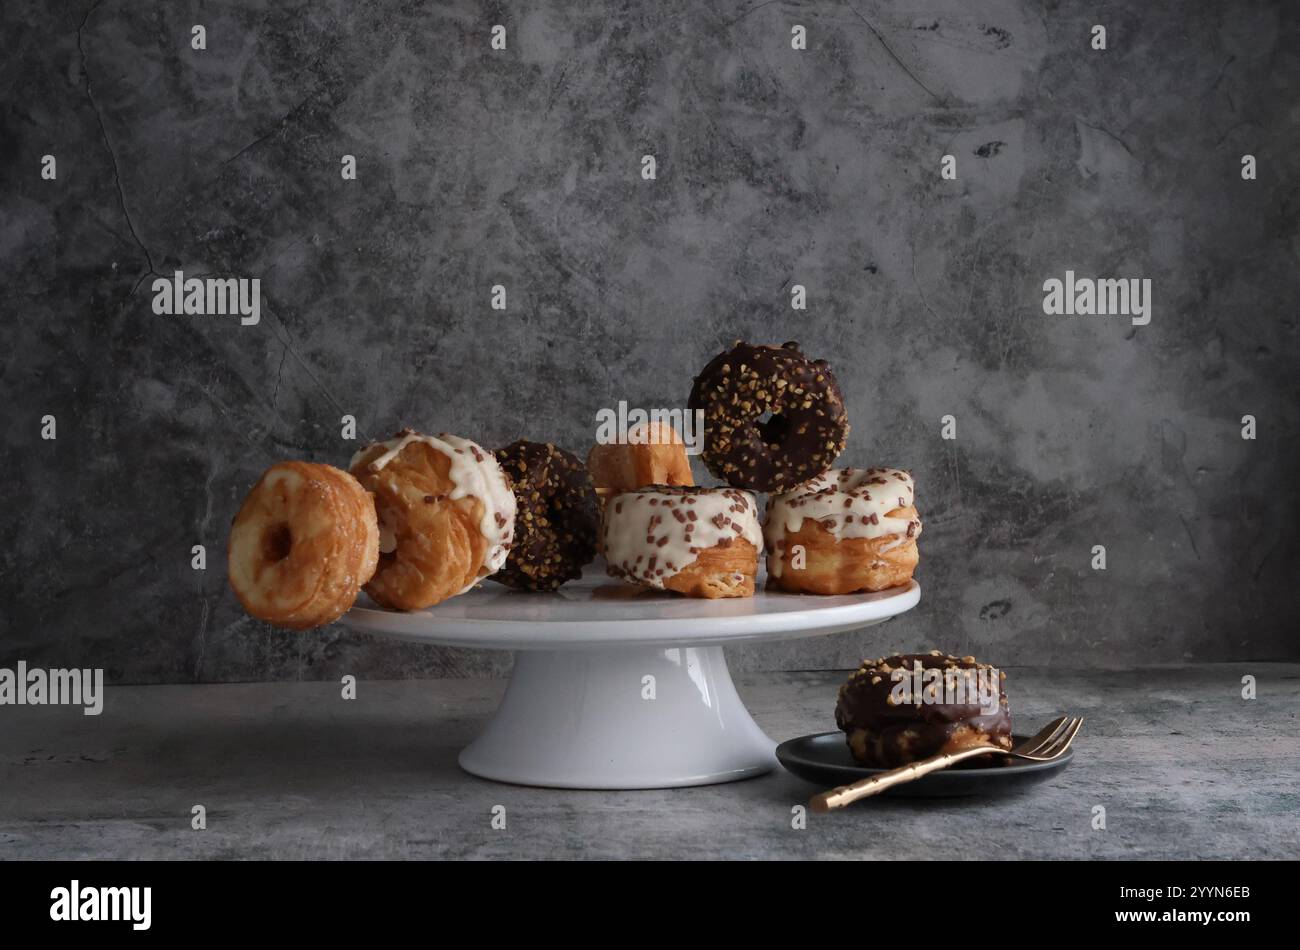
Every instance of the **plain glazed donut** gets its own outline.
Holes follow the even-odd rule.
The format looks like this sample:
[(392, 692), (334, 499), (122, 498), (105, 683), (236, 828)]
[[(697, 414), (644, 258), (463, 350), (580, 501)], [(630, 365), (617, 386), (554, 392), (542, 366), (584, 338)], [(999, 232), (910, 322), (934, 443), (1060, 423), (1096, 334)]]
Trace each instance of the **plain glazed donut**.
[(777, 493), (801, 484), (829, 469), (845, 446), (849, 425), (840, 389), (825, 360), (810, 360), (799, 351), (797, 343), (789, 342), (780, 347), (737, 342), (733, 348), (714, 357), (695, 379), (689, 402), (691, 411), (704, 411), (705, 436), (702, 457), (710, 472), (734, 487)]
[(375, 572), (378, 555), (378, 528), (373, 500), (357, 480), (342, 470), (323, 464), (289, 461), (276, 464), (266, 471), (248, 494), (234, 519), (228, 543), (228, 579), (243, 608), (252, 616), (283, 628), (304, 629), (333, 622), (353, 605), (360, 590)]
[(609, 575), (649, 587), (674, 591), (693, 597), (711, 598), (752, 596), (762, 536), (757, 514), (757, 501), (750, 492), (728, 488), (652, 486), (610, 496), (605, 505), (602, 528), (602, 545)]
[(596, 489), (628, 490), (649, 485), (694, 485), (694, 480), (682, 438), (671, 425), (653, 422), (633, 427), (626, 435), (627, 442), (619, 444), (596, 444), (589, 452), (587, 465)]
[(917, 540), (922, 528), (914, 503), (914, 481), (909, 473), (895, 469), (834, 469), (788, 492), (769, 498), (764, 527), (767, 548), (768, 586), (792, 592), (829, 595), (865, 591), (876, 591), (907, 584), (918, 562)]
[(575, 456), (550, 444), (519, 440), (493, 453), (513, 485), (517, 507), (514, 542), (503, 568), (490, 578), (514, 589), (551, 591), (581, 576), (583, 567), (595, 558), (599, 521), (597, 498), (585, 465)]
[(515, 495), (494, 456), (471, 441), (444, 433), (434, 437), (404, 429), (395, 439), (366, 446), (354, 456), (350, 469), (364, 487), (374, 493), (380, 533), (378, 568), (364, 590), (381, 606), (407, 610), (424, 609), (465, 591), (504, 566), (513, 539), (516, 509)]

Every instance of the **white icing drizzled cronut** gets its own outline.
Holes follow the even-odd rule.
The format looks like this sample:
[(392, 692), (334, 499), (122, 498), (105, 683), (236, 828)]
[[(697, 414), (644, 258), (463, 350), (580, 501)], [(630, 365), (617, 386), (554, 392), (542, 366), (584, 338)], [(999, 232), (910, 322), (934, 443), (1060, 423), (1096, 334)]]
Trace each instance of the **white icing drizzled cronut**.
[[(353, 456), (349, 468), (354, 469), (366, 456), (373, 456), (366, 466), (372, 471), (379, 472), (413, 442), (423, 442), (450, 459), (448, 476), (454, 487), (448, 498), (454, 500), (464, 497), (475, 497), (481, 502), (483, 511), (478, 528), (488, 543), (480, 577), (495, 573), (504, 565), (513, 542), (516, 510), (516, 497), (493, 454), (470, 440), (446, 433), (431, 436), (415, 432), (406, 432), (396, 438), (367, 445)], [(381, 550), (392, 550), (392, 532), (381, 524)], [(380, 454), (374, 455), (377, 448), (384, 450)]]
[(896, 541), (884, 548), (882, 552), (921, 534), (920, 518), (890, 517), (889, 512), (913, 507), (915, 498), (914, 481), (909, 472), (891, 468), (845, 469), (830, 470), (790, 491), (769, 498), (764, 526), (764, 533), (769, 551), (774, 555), (769, 560), (769, 570), (780, 576), (785, 535), (798, 532), (805, 519), (812, 519), (837, 538), (878, 538), (896, 535)]
[(741, 489), (676, 486), (653, 486), (616, 494), (606, 501), (602, 525), (602, 547), (610, 574), (662, 589), (666, 580), (693, 564), (702, 551), (742, 538), (762, 552), (762, 534), (755, 495)]

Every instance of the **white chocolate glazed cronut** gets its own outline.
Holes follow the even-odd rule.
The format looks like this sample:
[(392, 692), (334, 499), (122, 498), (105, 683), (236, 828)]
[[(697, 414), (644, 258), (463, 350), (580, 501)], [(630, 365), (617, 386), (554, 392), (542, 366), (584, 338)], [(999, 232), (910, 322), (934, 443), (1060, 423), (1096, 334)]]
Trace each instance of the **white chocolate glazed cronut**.
[(612, 495), (606, 503), (602, 524), (602, 548), (611, 574), (662, 589), (666, 580), (694, 563), (700, 552), (737, 539), (744, 539), (762, 552), (762, 535), (756, 498), (752, 492), (730, 488), (707, 488), (688, 486), (653, 486)]
[(781, 551), (785, 535), (798, 531), (806, 518), (817, 521), (837, 539), (897, 536), (895, 541), (881, 548), (882, 553), (921, 533), (920, 518), (888, 517), (888, 513), (899, 508), (912, 508), (915, 498), (914, 481), (909, 472), (891, 468), (845, 469), (831, 470), (789, 491), (769, 498), (764, 526), (764, 533), (768, 547), (776, 556), (769, 558), (769, 570), (779, 577), (782, 569)]
[[(367, 467), (376, 472), (381, 470), (411, 442), (424, 442), (450, 459), (448, 476), (455, 486), (447, 498), (454, 500), (464, 497), (477, 497), (484, 507), (478, 530), (488, 542), (481, 576), (493, 574), (504, 565), (513, 541), (516, 512), (516, 499), (512, 489), (493, 454), (470, 440), (446, 433), (431, 436), (411, 431), (396, 438), (367, 445), (353, 456), (349, 468), (354, 468), (365, 457), (379, 447), (384, 451), (370, 460)], [(394, 549), (394, 535), (391, 528), (380, 524), (380, 551), (387, 553)]]

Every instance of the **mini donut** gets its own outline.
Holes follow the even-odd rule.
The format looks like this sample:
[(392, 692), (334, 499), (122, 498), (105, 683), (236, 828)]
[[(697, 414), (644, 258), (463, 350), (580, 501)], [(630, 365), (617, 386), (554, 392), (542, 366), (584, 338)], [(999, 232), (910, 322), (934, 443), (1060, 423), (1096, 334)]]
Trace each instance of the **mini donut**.
[(587, 465), (596, 489), (628, 490), (650, 485), (694, 485), (694, 480), (682, 438), (670, 424), (652, 422), (630, 428), (623, 443), (597, 444), (589, 452)]
[(376, 571), (379, 541), (374, 501), (360, 483), (345, 471), (323, 464), (288, 461), (271, 466), (249, 492), (233, 521), (228, 543), (228, 575), (230, 584), (245, 611), (257, 618), (287, 629), (304, 629), (333, 622), (353, 605), (361, 588)]
[(762, 539), (755, 496), (741, 489), (686, 486), (652, 486), (612, 495), (606, 502), (602, 526), (602, 545), (609, 575), (649, 587), (675, 591), (695, 598), (752, 597)]
[(914, 504), (914, 480), (908, 472), (887, 468), (856, 469), (846, 468), (827, 472), (788, 492), (769, 498), (764, 527), (769, 586), (792, 592), (829, 595), (865, 591), (878, 591), (908, 583), (919, 560), (916, 540), (921, 532), (921, 522)]
[(597, 497), (585, 466), (579, 458), (551, 444), (519, 440), (493, 453), (513, 485), (517, 508), (514, 543), (503, 568), (490, 578), (511, 588), (549, 592), (581, 576), (583, 567), (595, 558), (599, 521)]
[(406, 610), (424, 609), (465, 591), (503, 567), (513, 540), (516, 509), (515, 495), (495, 458), (472, 441), (445, 433), (430, 437), (408, 429), (390, 440), (365, 446), (353, 458), (349, 468), (365, 488), (374, 493), (380, 533), (378, 567), (364, 590), (381, 606)]
[(714, 357), (695, 379), (689, 402), (690, 410), (704, 412), (705, 436), (702, 457), (710, 472), (735, 487), (777, 493), (802, 483), (828, 470), (845, 447), (849, 426), (840, 388), (825, 360), (809, 360), (792, 341), (779, 347), (738, 341), (733, 348)]
[(863, 663), (840, 688), (835, 711), (836, 724), (844, 734), (853, 758), (862, 765), (878, 768), (894, 768), (935, 755), (959, 751), (973, 746), (993, 744), (1007, 750), (1012, 747), (1012, 727), (1005, 687), (1005, 673), (970, 656), (960, 658), (934, 650), (927, 654), (895, 655)]

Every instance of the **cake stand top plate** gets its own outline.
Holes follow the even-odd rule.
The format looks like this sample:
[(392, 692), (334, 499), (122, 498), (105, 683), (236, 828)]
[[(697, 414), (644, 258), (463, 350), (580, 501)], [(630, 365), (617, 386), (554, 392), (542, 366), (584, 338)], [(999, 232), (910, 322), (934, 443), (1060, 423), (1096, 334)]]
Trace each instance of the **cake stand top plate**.
[(427, 610), (404, 612), (381, 609), (364, 598), (341, 619), (357, 630), (419, 642), (475, 648), (565, 650), (592, 647), (670, 645), (705, 646), (830, 634), (875, 624), (912, 608), (920, 599), (918, 583), (878, 593), (826, 596), (799, 595), (760, 589), (752, 598), (705, 600), (642, 588), (606, 577), (599, 565), (592, 565), (583, 577), (552, 593), (520, 592), (489, 582)]

